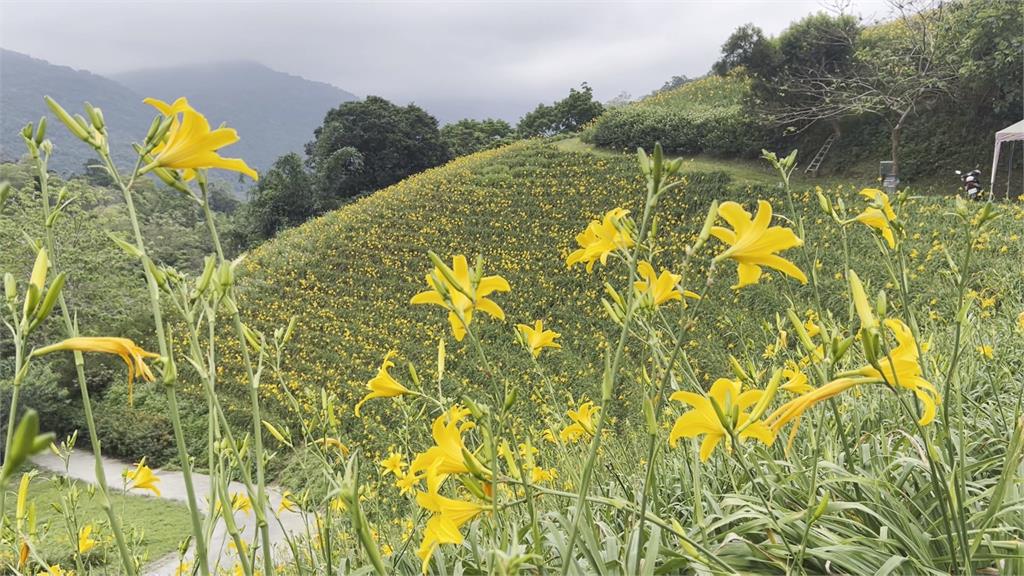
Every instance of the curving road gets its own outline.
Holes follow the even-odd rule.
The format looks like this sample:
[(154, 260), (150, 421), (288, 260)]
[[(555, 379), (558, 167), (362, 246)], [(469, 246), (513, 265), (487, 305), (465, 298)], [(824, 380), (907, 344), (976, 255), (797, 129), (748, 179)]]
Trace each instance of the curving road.
[[(276, 555), (289, 554), (285, 534), (301, 536), (308, 532), (304, 518), (300, 513), (283, 510), (278, 515), (279, 521), (274, 519), (274, 514), (281, 502), (281, 492), (272, 488), (267, 488), (270, 509), (266, 512), (270, 528), (270, 539)], [(94, 457), (91, 452), (76, 449), (72, 454), (66, 470), (63, 461), (51, 452), (42, 453), (32, 459), (38, 468), (68, 476), (86, 482), (96, 484)], [(222, 520), (214, 528), (209, 544), (208, 556), (211, 572), (215, 572), (215, 566), (230, 570), (235, 562), (235, 552), (229, 548), (230, 538)], [(160, 480), (158, 486), (161, 492), (160, 498), (186, 503), (187, 499), (185, 484), (181, 471), (164, 471), (158, 469), (153, 471)], [(176, 552), (146, 565), (141, 572), (147, 576), (176, 576), (180, 561)], [(245, 541), (249, 543), (257, 542), (255, 512), (234, 512), (234, 519)], [(104, 457), (103, 464), (108, 483), (119, 484), (122, 472), (135, 466), (131, 464)], [(209, 476), (193, 472), (192, 476), (197, 498), (202, 501), (210, 491)], [(245, 493), (244, 485), (238, 482), (231, 482), (228, 493)], [(156, 497), (147, 491), (134, 491), (133, 495)], [(194, 557), (194, 546), (186, 555), (186, 562), (191, 562)]]

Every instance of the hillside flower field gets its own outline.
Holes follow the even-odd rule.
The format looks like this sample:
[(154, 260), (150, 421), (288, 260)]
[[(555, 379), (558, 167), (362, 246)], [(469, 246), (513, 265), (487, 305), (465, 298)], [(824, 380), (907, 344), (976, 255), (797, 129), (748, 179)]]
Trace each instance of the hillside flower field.
[[(131, 238), (110, 237), (138, 265), (155, 331), (137, 341), (80, 327), (54, 224), (68, 200), (48, 185), (46, 123), (26, 126), (22, 138), (38, 172), (33, 191), (44, 223), (27, 276), (5, 271), (4, 323), (13, 336), (15, 368), (0, 489), (0, 563), (15, 574), (147, 574), (139, 544), (111, 497), (119, 492), (160, 494), (159, 480), (143, 460), (119, 478), (97, 477), (103, 521), (82, 524), (71, 492), (58, 493), (59, 519), (40, 523), (38, 510), (55, 505), (34, 495), (30, 456), (81, 449), (40, 429), (38, 413), (18, 409), (18, 393), (33, 384), (29, 367), (46, 355), (69, 354), (84, 405), (84, 439), (100, 465), (102, 449), (89, 395), (89, 366), (98, 354), (122, 361), (127, 403), (146, 395), (164, 395), (187, 493), (188, 531), (181, 534), (178, 574), (777, 574), (1024, 574), (1024, 422), (1022, 249), (1024, 207), (878, 190), (875, 181), (825, 189), (795, 183), (799, 154), (762, 153), (775, 184), (738, 186), (724, 173), (693, 173), (654, 142), (633, 154), (602, 156), (561, 151), (543, 139), (528, 140), (453, 160), (287, 232), (235, 260), (226, 259), (211, 206), (205, 170), (217, 167), (259, 178), (244, 160), (222, 156), (240, 136), (230, 127), (215, 128), (182, 97), (170, 103), (155, 100), (152, 126), (139, 126), (135, 167), (125, 172), (113, 162), (103, 113), (88, 105), (80, 116), (47, 99), (60, 124), (91, 150), (122, 194), (132, 226)], [(150, 175), (203, 209), (213, 251), (194, 277), (153, 259), (134, 207), (136, 183)], [(269, 529), (285, 511), (303, 516), (305, 530), (272, 540)], [(65, 338), (41, 343), (35, 336), (44, 323), (61, 324)], [(215, 529), (229, 534), (228, 561), (209, 547)], [(268, 505), (271, 479), (289, 487), (279, 507)], [(200, 468), (210, 477), (209, 491), (197, 489), (191, 475)], [(246, 531), (229, 511), (244, 512), (256, 530)], [(206, 411), (194, 415), (179, 408), (182, 398)]]

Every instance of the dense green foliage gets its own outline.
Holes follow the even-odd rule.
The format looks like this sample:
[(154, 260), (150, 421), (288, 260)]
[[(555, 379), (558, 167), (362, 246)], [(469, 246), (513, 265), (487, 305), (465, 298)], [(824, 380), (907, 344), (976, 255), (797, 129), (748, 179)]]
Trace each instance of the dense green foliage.
[[(724, 75), (653, 95), (634, 105), (613, 110), (599, 118), (583, 136), (593, 144), (628, 151), (660, 139), (667, 149), (686, 154), (705, 152), (728, 156), (755, 152), (763, 148), (800, 148), (807, 160), (832, 132), (840, 135), (824, 165), (825, 172), (874, 174), (878, 159), (898, 159), (901, 177), (907, 182), (935, 181), (938, 174), (951, 174), (954, 168), (985, 167), (990, 159), (992, 133), (1018, 120), (1024, 101), (1024, 36), (1024, 4), (1010, 1), (961, 0), (937, 9), (895, 14), (890, 20), (867, 26), (851, 17), (818, 13), (795, 22), (777, 36), (769, 39), (754, 25), (741, 26), (724, 44), (715, 71)], [(717, 94), (720, 86), (731, 81), (736, 88), (717, 101), (700, 96)], [(1020, 168), (1007, 169), (1008, 158), (1000, 169), (1019, 176)]]
[(604, 112), (604, 106), (593, 98), (593, 89), (584, 82), (578, 90), (572, 87), (567, 97), (552, 104), (540, 104), (532, 111), (522, 117), (517, 126), (517, 132), (522, 137), (548, 136), (556, 134), (577, 132)]
[(314, 140), (306, 145), (306, 154), (322, 194), (338, 200), (384, 188), (410, 175), (445, 162), (450, 156), (441, 137), (436, 119), (420, 108), (412, 104), (402, 107), (376, 96), (370, 96), (363, 100), (348, 102), (328, 112), (321, 126), (314, 131)]
[(482, 120), (464, 119), (457, 122), (443, 126), (441, 130), (441, 136), (453, 157), (457, 157), (496, 147), (511, 141), (515, 132), (508, 123), (499, 119), (488, 119)]
[(599, 146), (620, 150), (631, 150), (651, 142), (661, 142), (668, 152), (691, 155), (705, 153), (726, 156), (748, 156), (759, 151), (765, 141), (765, 131), (755, 116), (751, 115), (744, 101), (749, 91), (749, 84), (741, 74), (727, 77), (712, 76), (686, 83), (677, 88), (657, 93), (635, 104), (609, 110), (583, 133), (584, 140)]
[[(105, 187), (94, 186), (83, 179), (57, 180), (51, 175), (51, 186), (65, 189), (66, 198), (72, 200), (54, 226), (60, 253), (56, 256), (68, 274), (68, 303), (75, 311), (82, 334), (91, 336), (115, 334), (148, 343), (152, 336), (152, 322), (148, 314), (143, 280), (136, 260), (120, 249), (110, 237), (110, 233), (125, 239), (132, 232), (120, 195)], [(155, 465), (169, 461), (174, 451), (165, 405), (160, 396), (136, 395), (134, 406), (128, 403), (122, 367), (112, 360), (96, 356), (87, 358), (92, 395), (97, 400), (97, 418), (109, 454), (136, 460), (147, 455)], [(198, 206), (180, 194), (146, 181), (140, 183), (136, 204), (155, 261), (182, 271), (196, 272), (210, 247)], [(0, 272), (10, 272), (18, 278), (28, 277), (35, 252), (25, 239), (42, 236), (35, 179), (27, 164), (0, 164), (0, 180), (9, 180), (16, 192), (0, 210)], [(51, 356), (34, 363), (23, 397), (23, 406), (39, 411), (45, 429), (67, 435), (83, 426), (80, 396), (74, 380), (74, 368), (70, 357)], [(13, 349), (8, 331), (0, 332), (0, 385), (6, 390), (0, 397), (0, 408), (6, 409), (8, 398), (6, 388), (12, 375)], [(65, 337), (58, 322), (47, 324), (33, 339), (33, 345), (44, 345)], [(228, 195), (214, 189), (215, 205), (232, 208), (233, 202)], [(229, 232), (234, 222), (225, 214), (216, 215)]]

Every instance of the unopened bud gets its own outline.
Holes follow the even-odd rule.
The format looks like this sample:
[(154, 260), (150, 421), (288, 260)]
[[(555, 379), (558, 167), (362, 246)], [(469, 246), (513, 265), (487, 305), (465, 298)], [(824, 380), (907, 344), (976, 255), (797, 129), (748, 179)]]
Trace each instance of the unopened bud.
[(847, 275), (850, 286), (852, 300), (860, 320), (862, 328), (873, 331), (878, 329), (878, 322), (873, 313), (863, 285), (857, 274), (853, 270), (849, 270)]

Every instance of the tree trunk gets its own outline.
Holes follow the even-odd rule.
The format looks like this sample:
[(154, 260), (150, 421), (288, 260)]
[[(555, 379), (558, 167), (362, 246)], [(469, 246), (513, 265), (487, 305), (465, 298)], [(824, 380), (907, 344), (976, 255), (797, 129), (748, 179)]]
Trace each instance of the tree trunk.
[(899, 173), (898, 154), (898, 150), (900, 142), (900, 133), (902, 128), (901, 124), (898, 124), (892, 128), (890, 140), (891, 140), (891, 160), (893, 164), (893, 175), (898, 177)]

